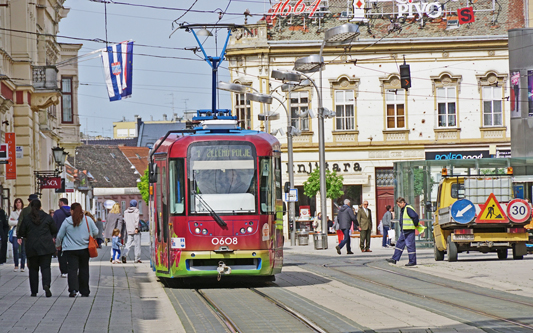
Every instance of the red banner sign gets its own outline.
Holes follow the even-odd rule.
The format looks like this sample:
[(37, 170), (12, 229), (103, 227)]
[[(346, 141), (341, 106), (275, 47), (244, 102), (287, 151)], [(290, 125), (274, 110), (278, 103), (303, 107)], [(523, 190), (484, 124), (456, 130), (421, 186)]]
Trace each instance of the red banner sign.
[(464, 24), (471, 23), (475, 22), (475, 19), (473, 7), (465, 7), (467, 8), (462, 8), (458, 9), (457, 13), (458, 13), (459, 24)]
[(61, 187), (61, 177), (45, 177), (41, 178), (41, 189), (60, 189)]
[(6, 143), (8, 146), (8, 162), (6, 166), (6, 179), (8, 180), (12, 179), (16, 179), (17, 174), (16, 173), (16, 154), (15, 137), (15, 133), (5, 133), (5, 139)]
[(278, 15), (283, 16), (287, 16), (291, 14), (299, 15), (302, 14), (309, 14), (309, 17), (313, 17), (313, 16), (319, 7), (321, 0), (316, 0), (307, 7), (303, 0), (281, 0), (272, 7), (272, 18)]

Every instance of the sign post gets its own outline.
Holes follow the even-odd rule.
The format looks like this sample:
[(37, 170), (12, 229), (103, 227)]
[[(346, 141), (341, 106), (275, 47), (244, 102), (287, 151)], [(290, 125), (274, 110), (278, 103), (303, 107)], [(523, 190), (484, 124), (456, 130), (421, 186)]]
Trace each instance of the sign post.
[(526, 200), (520, 199), (514, 199), (508, 204), (507, 208), (507, 212), (509, 219), (513, 222), (517, 223), (521, 223), (525, 222), (530, 219), (531, 215), (531, 207)]

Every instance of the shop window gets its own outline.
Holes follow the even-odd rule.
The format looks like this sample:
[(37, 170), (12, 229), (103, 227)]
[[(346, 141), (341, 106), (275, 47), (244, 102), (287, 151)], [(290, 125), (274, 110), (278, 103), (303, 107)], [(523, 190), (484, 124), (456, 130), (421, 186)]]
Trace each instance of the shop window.
[(308, 110), (309, 108), (309, 91), (300, 91), (298, 92), (291, 92), (290, 97), (291, 114), (292, 122), (292, 126), (302, 131), (309, 131), (309, 116), (303, 117), (299, 117), (299, 114)]
[(61, 122), (64, 123), (73, 123), (73, 96), (72, 77), (62, 77), (61, 85), (62, 99), (61, 107), (62, 111), (62, 115)]

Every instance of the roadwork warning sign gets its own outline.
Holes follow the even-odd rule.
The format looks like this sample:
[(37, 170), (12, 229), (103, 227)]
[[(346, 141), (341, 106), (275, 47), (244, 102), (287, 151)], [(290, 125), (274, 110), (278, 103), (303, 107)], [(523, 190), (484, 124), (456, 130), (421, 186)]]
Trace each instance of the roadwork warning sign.
[(480, 205), (481, 211), (478, 215), (475, 222), (480, 223), (506, 223), (509, 221), (508, 218), (501, 207), (498, 201), (493, 193), (491, 193), (488, 198), (484, 206)]

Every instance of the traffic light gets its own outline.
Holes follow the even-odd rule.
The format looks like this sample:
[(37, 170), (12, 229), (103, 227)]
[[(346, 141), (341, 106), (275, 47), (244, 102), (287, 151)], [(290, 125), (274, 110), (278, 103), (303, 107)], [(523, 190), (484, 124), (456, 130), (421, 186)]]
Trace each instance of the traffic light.
[(403, 65), (400, 65), (400, 74), (401, 88), (408, 90), (411, 86), (410, 67), (410, 66), (404, 63)]
[(284, 185), (284, 191), (285, 193), (289, 193), (290, 189), (290, 183), (288, 182), (287, 181)]

